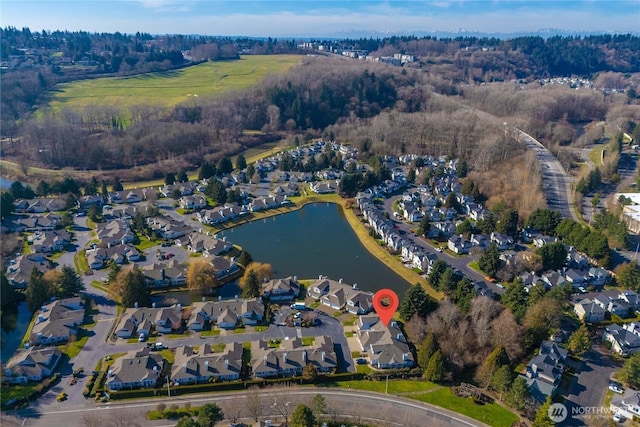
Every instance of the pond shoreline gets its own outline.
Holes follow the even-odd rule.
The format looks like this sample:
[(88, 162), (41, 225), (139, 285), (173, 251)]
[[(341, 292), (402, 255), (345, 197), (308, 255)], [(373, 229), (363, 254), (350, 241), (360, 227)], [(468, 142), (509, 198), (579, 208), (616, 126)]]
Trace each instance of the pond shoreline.
[(258, 213), (250, 218), (241, 218), (235, 221), (229, 222), (227, 226), (210, 227), (215, 234), (244, 224), (297, 211), (307, 205), (317, 203), (331, 203), (339, 206), (341, 211), (350, 227), (366, 250), (400, 277), (406, 281), (408, 285), (421, 284), (434, 299), (441, 300), (444, 296), (429, 285), (425, 278), (414, 271), (407, 268), (394, 256), (372, 238), (367, 229), (350, 206), (354, 201), (350, 199), (345, 199), (336, 194), (319, 195), (318, 194), (290, 197), (291, 205)]

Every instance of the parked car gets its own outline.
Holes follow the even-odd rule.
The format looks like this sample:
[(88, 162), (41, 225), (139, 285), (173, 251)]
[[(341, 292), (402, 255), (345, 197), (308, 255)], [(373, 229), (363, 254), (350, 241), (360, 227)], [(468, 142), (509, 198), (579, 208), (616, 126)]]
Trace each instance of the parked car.
[(613, 383), (609, 385), (609, 389), (614, 392), (617, 393), (621, 394), (625, 391), (618, 385), (619, 384)]
[(171, 243), (169, 242), (164, 242), (160, 245), (163, 247), (170, 247), (171, 245)]
[(59, 402), (66, 400), (68, 396), (67, 393), (63, 392), (62, 392), (57, 395), (56, 400)]
[(618, 412), (616, 412), (613, 416), (613, 420), (616, 422), (621, 422), (623, 418), (621, 414)]
[(141, 342), (147, 341), (146, 340), (146, 335), (144, 333), (140, 333), (139, 338), (138, 336), (138, 341)]

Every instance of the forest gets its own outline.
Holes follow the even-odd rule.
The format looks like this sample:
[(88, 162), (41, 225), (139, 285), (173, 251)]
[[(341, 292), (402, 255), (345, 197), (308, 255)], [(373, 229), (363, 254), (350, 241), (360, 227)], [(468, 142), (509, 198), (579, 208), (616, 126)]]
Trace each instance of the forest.
[[(249, 89), (194, 99), (178, 105), (168, 112), (153, 105), (136, 105), (125, 113), (132, 119), (124, 127), (114, 106), (91, 106), (79, 111), (71, 110), (30, 112), (42, 99), (41, 93), (57, 81), (43, 68), (3, 73), (3, 136), (10, 138), (2, 146), (2, 156), (26, 165), (100, 171), (101, 178), (111, 179), (117, 174), (125, 180), (160, 178), (169, 170), (191, 170), (267, 141), (330, 136), (357, 148), (363, 160), (376, 155), (409, 153), (452, 156), (467, 159), (476, 190), (487, 198), (489, 207), (502, 202), (518, 210), (522, 218), (546, 204), (541, 191), (541, 169), (535, 157), (504, 132), (503, 123), (508, 122), (545, 143), (569, 169), (578, 160), (571, 149), (605, 141), (604, 122), (626, 133), (640, 129), (640, 108), (637, 90), (639, 75), (619, 72), (638, 69), (635, 35), (610, 36), (498, 39), (476, 39), (392, 38), (376, 40), (348, 40), (340, 42), (345, 46), (368, 49), (379, 55), (400, 51), (418, 54), (419, 66), (398, 67), (376, 62), (347, 60), (336, 57), (301, 57), (301, 64), (280, 75), (273, 75)], [(231, 58), (245, 51), (275, 53), (294, 52), (296, 41), (211, 39), (180, 36), (152, 37), (146, 34), (33, 33), (9, 28), (3, 30), (3, 53), (20, 44), (37, 49), (64, 46), (66, 54), (76, 57), (90, 45), (108, 66), (118, 54), (132, 67), (119, 68), (118, 73), (140, 72), (148, 61), (171, 67), (171, 60), (161, 56), (189, 50), (192, 60)], [(595, 87), (621, 88), (613, 92), (555, 84), (542, 85), (534, 78), (563, 72), (560, 62), (575, 71), (567, 75), (584, 73), (593, 78)], [(487, 77), (496, 55), (509, 63), (495, 80)], [(607, 55), (593, 54), (594, 60), (583, 67), (574, 63), (585, 49)], [(527, 79), (511, 80), (516, 77), (511, 67), (525, 74)], [(612, 167), (604, 168), (604, 181), (616, 170)], [(138, 63), (126, 58), (139, 57)]]

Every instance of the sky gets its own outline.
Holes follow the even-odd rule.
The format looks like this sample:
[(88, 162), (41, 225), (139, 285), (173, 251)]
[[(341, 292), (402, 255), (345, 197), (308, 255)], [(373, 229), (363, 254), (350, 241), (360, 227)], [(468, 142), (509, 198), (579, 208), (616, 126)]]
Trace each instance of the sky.
[(572, 32), (593, 33), (609, 32), (623, 33), (640, 31), (640, 0), (565, 0), (543, 1), (505, 0), (415, 0), (409, 1), (345, 0), (341, 1), (303, 0), (284, 1), (278, 0), (232, 0), (86, 0), (76, 1), (54, 0), (1, 0), (0, 5), (0, 26), (29, 27), (32, 31), (55, 30), (134, 33), (139, 31), (154, 34), (194, 34), (262, 37), (327, 37), (355, 35), (406, 34), (421, 34), (433, 32), (455, 32), (462, 29), (470, 32), (493, 33), (518, 33), (552, 29)]

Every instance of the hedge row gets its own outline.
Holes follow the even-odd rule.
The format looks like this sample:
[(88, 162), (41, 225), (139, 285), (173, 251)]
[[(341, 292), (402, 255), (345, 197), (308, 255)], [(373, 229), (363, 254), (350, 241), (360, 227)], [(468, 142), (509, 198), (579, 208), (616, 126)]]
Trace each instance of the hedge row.
[[(352, 380), (360, 380), (364, 378), (364, 375), (360, 373), (341, 373), (328, 376), (319, 375), (315, 380), (308, 380), (301, 377), (269, 379), (263, 379), (240, 382), (227, 382), (196, 384), (189, 385), (171, 386), (170, 391), (172, 396), (194, 393), (241, 390), (252, 387), (265, 387), (278, 384), (294, 382), (300, 384), (305, 384)], [(166, 386), (162, 388), (150, 389), (122, 390), (110, 393), (110, 398), (116, 400), (135, 398), (142, 398), (166, 395), (167, 391)]]

